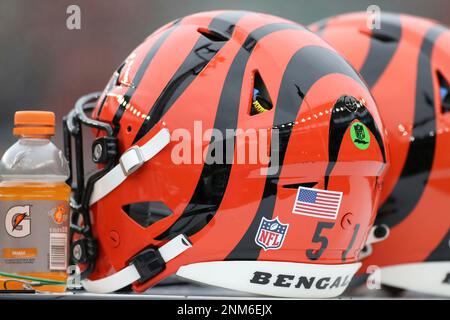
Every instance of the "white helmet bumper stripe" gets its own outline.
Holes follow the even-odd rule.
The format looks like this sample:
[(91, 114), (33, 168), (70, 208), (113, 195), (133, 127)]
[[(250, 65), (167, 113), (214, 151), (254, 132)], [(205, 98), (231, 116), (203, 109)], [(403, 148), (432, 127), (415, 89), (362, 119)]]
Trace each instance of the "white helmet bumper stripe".
[(102, 294), (111, 293), (121, 289), (134, 282), (139, 280), (140, 276), (137, 270), (134, 265), (129, 265), (129, 266), (112, 275), (105, 278), (93, 281), (89, 280), (83, 280), (82, 283), (83, 288), (88, 292)]
[[(134, 265), (130, 264), (129, 266), (110, 276), (97, 280), (83, 280), (82, 284), (85, 290), (92, 293), (105, 294), (114, 292), (127, 286), (139, 280), (141, 277), (138, 271)], [(173, 259), (191, 247), (192, 245), (188, 239), (183, 235), (179, 235), (167, 243), (158, 250), (166, 263)]]
[(450, 285), (449, 281), (450, 269), (450, 262), (444, 261), (437, 261), (435, 262), (426, 262), (406, 264), (384, 267), (380, 268), (380, 282), (383, 284), (398, 288), (440, 296), (450, 297)]
[(329, 298), (339, 296), (346, 289), (355, 273), (360, 267), (362, 263), (357, 263), (334, 265), (314, 264), (268, 261), (218, 261), (212, 262), (197, 263), (181, 267), (176, 274), (186, 279), (205, 284), (255, 294), (288, 298)]

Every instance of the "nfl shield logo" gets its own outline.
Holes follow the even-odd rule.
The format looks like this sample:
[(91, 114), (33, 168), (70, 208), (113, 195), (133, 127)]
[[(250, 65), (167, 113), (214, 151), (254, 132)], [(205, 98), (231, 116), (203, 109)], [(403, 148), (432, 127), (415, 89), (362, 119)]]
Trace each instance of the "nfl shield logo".
[(256, 244), (261, 247), (265, 250), (274, 250), (279, 249), (282, 245), (289, 226), (289, 224), (282, 224), (277, 217), (273, 220), (269, 220), (263, 217), (260, 224), (255, 240)]

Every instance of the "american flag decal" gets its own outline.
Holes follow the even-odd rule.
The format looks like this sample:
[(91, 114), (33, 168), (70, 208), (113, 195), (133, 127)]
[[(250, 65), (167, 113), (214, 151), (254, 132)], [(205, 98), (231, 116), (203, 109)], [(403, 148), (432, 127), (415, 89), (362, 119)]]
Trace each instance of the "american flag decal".
[(317, 189), (303, 187), (299, 187), (297, 194), (296, 200), (294, 204), (293, 213), (302, 215), (334, 220), (337, 218), (342, 198), (342, 192)]

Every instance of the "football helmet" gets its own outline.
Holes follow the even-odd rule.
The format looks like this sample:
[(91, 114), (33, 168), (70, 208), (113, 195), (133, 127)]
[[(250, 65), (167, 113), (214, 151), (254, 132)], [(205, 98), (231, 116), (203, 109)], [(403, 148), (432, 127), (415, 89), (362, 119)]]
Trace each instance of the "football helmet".
[(374, 242), (373, 247), (369, 244), (364, 255), (369, 255), (364, 261), (363, 270), (372, 265), (381, 266), (380, 278), (382, 283), (389, 286), (434, 294), (450, 296), (450, 159), (448, 152), (450, 145), (450, 30), (434, 21), (409, 15), (382, 13), (380, 17), (380, 28), (369, 29), (371, 25), (375, 26), (377, 17), (367, 13), (354, 13), (326, 19), (310, 27), (318, 32), (359, 71), (369, 86), (377, 102), (382, 119), (388, 132), (391, 160), (382, 191), (380, 206), (376, 220), (374, 236), (368, 242)]
[[(82, 97), (65, 120), (65, 149), (74, 173), (70, 180), (74, 188), (71, 249), (73, 261), (82, 266), (85, 290), (96, 292), (112, 292), (132, 283), (134, 291), (141, 292), (174, 274), (192, 281), (257, 294), (285, 297), (333, 297), (343, 292), (359, 266), (358, 257), (374, 221), (380, 187), (388, 160), (384, 128), (369, 90), (354, 69), (322, 39), (299, 24), (266, 14), (237, 11), (220, 11), (194, 14), (168, 24), (151, 35), (129, 55), (114, 74), (103, 92)], [(96, 138), (92, 145), (92, 160), (99, 165), (99, 171), (86, 179), (84, 173), (82, 128), (92, 127)]]

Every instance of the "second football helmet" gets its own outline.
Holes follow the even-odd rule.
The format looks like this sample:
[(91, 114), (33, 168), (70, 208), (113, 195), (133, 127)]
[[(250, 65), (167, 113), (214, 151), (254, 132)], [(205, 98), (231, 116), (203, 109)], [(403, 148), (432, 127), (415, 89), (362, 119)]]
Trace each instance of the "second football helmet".
[(367, 82), (377, 102), (382, 119), (388, 132), (391, 160), (382, 191), (380, 207), (375, 223), (374, 236), (368, 240), (378, 242), (368, 246), (363, 270), (372, 265), (381, 266), (381, 282), (390, 286), (434, 294), (450, 296), (450, 111), (450, 30), (434, 21), (409, 15), (382, 13), (379, 28), (374, 20), (379, 18), (363, 12), (328, 18), (310, 27), (336, 48), (359, 72)]

